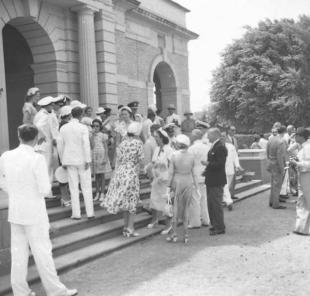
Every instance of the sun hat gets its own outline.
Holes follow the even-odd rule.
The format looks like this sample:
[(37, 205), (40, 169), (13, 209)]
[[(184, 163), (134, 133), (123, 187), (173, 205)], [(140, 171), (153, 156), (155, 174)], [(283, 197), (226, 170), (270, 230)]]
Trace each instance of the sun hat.
[(36, 93), (40, 91), (40, 89), (36, 87), (31, 87), (33, 88), (29, 88), (27, 92), (27, 96), (32, 96), (36, 94)]
[(180, 144), (183, 144), (187, 146), (190, 146), (190, 141), (189, 137), (188, 137), (185, 135), (183, 134), (181, 134), (176, 137), (176, 142)]
[(55, 179), (60, 183), (68, 183), (68, 174), (67, 170), (66, 170), (61, 166), (57, 168), (55, 172)]
[(96, 115), (104, 114), (105, 113), (105, 109), (103, 107), (99, 107), (95, 113), (96, 113)]
[(129, 111), (127, 112), (132, 113), (132, 109), (131, 108), (127, 106), (124, 106), (120, 108), (119, 110), (120, 114), (123, 110)]
[(87, 105), (86, 105), (81, 102), (77, 100), (72, 100), (74, 101), (71, 101), (70, 105), (72, 109), (76, 107), (79, 107), (83, 109), (87, 107)]
[(71, 106), (63, 106), (60, 110), (60, 117), (64, 117), (70, 115), (72, 110)]
[(48, 97), (45, 97), (40, 100), (39, 100), (37, 104), (42, 107), (47, 106), (53, 103), (54, 103), (54, 98), (50, 96), (46, 96)]

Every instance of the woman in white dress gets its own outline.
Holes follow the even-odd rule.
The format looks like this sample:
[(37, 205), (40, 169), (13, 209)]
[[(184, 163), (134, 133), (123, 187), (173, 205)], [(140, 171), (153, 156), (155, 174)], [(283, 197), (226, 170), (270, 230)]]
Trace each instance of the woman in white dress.
[(168, 187), (169, 183), (169, 174), (168, 170), (170, 162), (173, 152), (173, 150), (169, 144), (169, 138), (167, 133), (164, 130), (160, 129), (154, 132), (154, 137), (158, 146), (155, 148), (152, 160), (152, 182), (150, 202), (150, 207), (152, 210), (152, 222), (148, 226), (148, 228), (152, 228), (158, 224), (158, 217), (161, 212), (169, 217), (169, 213), (167, 213), (167, 206), (170, 192)]
[(25, 98), (25, 102), (22, 110), (23, 114), (23, 124), (33, 124), (33, 121), (37, 111), (34, 105), (37, 104), (38, 100), (40, 97), (40, 92), (39, 88), (33, 87), (28, 90)]

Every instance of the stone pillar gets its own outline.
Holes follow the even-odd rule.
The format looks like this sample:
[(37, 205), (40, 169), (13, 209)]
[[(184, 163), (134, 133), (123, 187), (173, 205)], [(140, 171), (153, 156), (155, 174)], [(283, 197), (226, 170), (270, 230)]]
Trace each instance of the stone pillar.
[(3, 45), (3, 36), (2, 31), (4, 26), (1, 22), (0, 25), (0, 155), (5, 151), (9, 149), (9, 141), (8, 124), (7, 103), (6, 85), (5, 70), (4, 56)]
[(97, 67), (96, 48), (95, 35), (94, 18), (94, 14), (97, 10), (91, 6), (86, 5), (82, 5), (72, 9), (77, 12), (78, 16), (78, 26), (79, 46), (80, 78), (80, 93), (81, 101), (90, 106), (94, 109), (97, 109), (99, 105), (98, 92), (98, 76)]

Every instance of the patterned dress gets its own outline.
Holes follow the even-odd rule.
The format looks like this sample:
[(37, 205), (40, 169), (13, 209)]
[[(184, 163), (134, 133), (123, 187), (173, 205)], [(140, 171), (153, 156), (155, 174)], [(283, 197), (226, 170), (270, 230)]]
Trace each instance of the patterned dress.
[(115, 214), (121, 211), (128, 211), (132, 214), (136, 212), (136, 207), (139, 200), (140, 187), (139, 178), (140, 161), (142, 161), (144, 156), (143, 153), (143, 145), (141, 140), (130, 138), (125, 138), (118, 147), (117, 156), (117, 166), (110, 182), (107, 194), (104, 203), (105, 206), (110, 213)]
[(108, 140), (108, 136), (101, 132), (97, 132), (99, 133), (93, 133), (91, 137), (92, 155), (92, 170), (93, 174), (102, 174), (110, 172), (111, 170), (109, 159), (107, 156), (107, 151), (105, 151), (105, 147), (104, 143)]

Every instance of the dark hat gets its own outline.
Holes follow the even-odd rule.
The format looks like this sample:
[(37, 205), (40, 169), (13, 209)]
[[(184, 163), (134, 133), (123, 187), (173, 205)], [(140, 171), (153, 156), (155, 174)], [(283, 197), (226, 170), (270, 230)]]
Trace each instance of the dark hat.
[(124, 105), (118, 105), (118, 110), (122, 108)]
[(111, 111), (112, 109), (108, 107), (103, 108), (105, 109), (105, 110), (104, 114), (108, 114), (112, 112)]
[(131, 108), (137, 108), (139, 106), (139, 102), (138, 101), (134, 101), (129, 103), (128, 104), (127, 106)]

